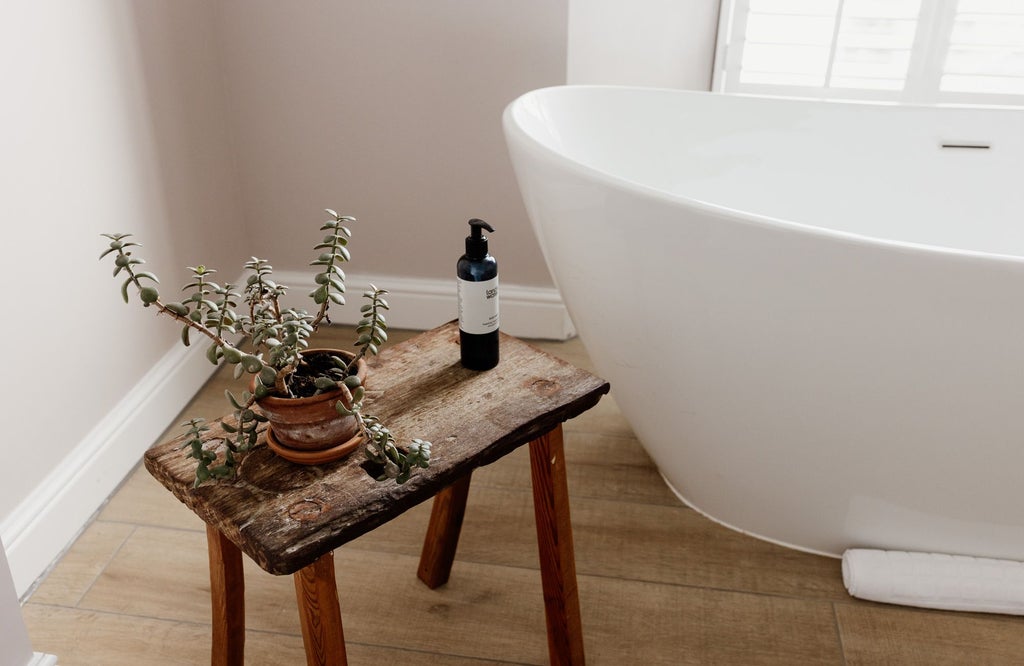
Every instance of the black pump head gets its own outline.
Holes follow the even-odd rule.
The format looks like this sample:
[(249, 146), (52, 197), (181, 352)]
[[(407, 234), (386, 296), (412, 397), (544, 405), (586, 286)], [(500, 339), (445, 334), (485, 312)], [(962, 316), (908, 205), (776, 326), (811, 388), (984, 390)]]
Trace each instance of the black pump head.
[(483, 220), (474, 218), (469, 220), (468, 224), (471, 226), (471, 235), (466, 237), (465, 245), (467, 257), (475, 260), (482, 259), (488, 254), (488, 246), (487, 237), (483, 236), (483, 229), (494, 233), (494, 229), (488, 223)]

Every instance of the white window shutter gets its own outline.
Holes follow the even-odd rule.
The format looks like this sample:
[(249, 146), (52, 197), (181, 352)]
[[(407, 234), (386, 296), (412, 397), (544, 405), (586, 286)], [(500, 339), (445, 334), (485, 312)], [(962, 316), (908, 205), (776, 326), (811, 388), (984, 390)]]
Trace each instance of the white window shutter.
[(965, 100), (984, 103), (1024, 103), (1024, 0), (726, 0), (723, 6), (715, 78), (715, 90), (835, 98), (871, 99), (925, 103)]

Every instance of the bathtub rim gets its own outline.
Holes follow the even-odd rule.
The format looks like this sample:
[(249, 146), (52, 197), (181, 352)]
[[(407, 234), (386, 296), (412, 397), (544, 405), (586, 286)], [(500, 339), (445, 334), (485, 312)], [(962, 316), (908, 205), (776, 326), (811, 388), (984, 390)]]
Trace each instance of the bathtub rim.
[(570, 158), (534, 137), (517, 122), (515, 115), (529, 99), (573, 90), (590, 91), (653, 92), (689, 96), (717, 95), (726, 97), (793, 101), (831, 105), (852, 106), (870, 105), (913, 110), (979, 110), (987, 112), (1023, 112), (1024, 107), (999, 107), (976, 105), (938, 105), (934, 106), (890, 103), (882, 104), (858, 100), (820, 100), (811, 98), (779, 97), (741, 93), (725, 93), (639, 86), (578, 84), (566, 84), (543, 87), (529, 91), (512, 100), (502, 112), (502, 124), (509, 149), (517, 145), (586, 178), (591, 178), (608, 186), (682, 206), (705, 213), (772, 230), (805, 233), (834, 241), (893, 251), (923, 252), (969, 259), (1015, 263), (1024, 263), (1024, 251), (1020, 254), (999, 253), (884, 238), (834, 229), (753, 212), (665, 191), (609, 172)]

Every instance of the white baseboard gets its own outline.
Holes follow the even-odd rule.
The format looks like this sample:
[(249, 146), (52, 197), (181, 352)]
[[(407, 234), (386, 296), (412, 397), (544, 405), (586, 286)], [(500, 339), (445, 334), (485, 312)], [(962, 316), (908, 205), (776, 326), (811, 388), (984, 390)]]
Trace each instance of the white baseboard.
[(0, 526), (0, 535), (4, 544), (18, 596), (23, 598), (39, 578), (73, 541), (140, 459), (143, 452), (159, 438), (168, 425), (216, 369), (205, 357), (205, 345), (197, 345), (187, 348), (178, 345), (171, 349), (114, 408), (79, 443), (15, 509)]
[(32, 658), (25, 666), (57, 666), (58, 662), (56, 656), (42, 653), (34, 653)]
[[(455, 277), (449, 280), (425, 279), (347, 273), (346, 306), (331, 309), (331, 320), (340, 324), (354, 324), (360, 319), (359, 308), (362, 293), (372, 284), (389, 292), (387, 299), (391, 307), (386, 316), (389, 327), (427, 330), (456, 318), (458, 314)], [(558, 340), (565, 340), (575, 336), (575, 329), (557, 289), (553, 288), (521, 286), (502, 282), (500, 286), (500, 327), (503, 332), (519, 337)], [(304, 297), (316, 287), (310, 273), (280, 271), (274, 274), (275, 280), (292, 288), (292, 296)]]
[[(18, 596), (23, 598), (84, 528), (139, 460), (216, 369), (205, 358), (205, 344), (186, 348), (176, 345), (133, 388), (14, 511), (0, 525), (0, 537), (7, 548), (7, 555)], [(389, 290), (389, 327), (427, 330), (458, 317), (455, 280), (430, 280), (349, 274), (346, 305), (331, 312), (334, 323), (353, 324), (359, 320), (359, 298), (371, 283)], [(563, 340), (575, 336), (575, 330), (556, 289), (501, 285), (501, 330), (519, 337)], [(292, 300), (313, 290), (315, 286), (308, 273), (275, 272), (275, 280), (292, 288)]]

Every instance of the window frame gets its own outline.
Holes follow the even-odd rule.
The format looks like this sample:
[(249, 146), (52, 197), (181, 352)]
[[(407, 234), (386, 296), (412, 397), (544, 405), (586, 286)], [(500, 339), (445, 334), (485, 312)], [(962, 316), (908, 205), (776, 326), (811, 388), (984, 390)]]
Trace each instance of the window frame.
[[(958, 0), (922, 0), (904, 87), (900, 90), (853, 88), (833, 88), (826, 86), (810, 86), (775, 84), (739, 83), (747, 16), (751, 0), (722, 0), (718, 26), (711, 90), (717, 92), (895, 104), (1001, 106), (1024, 107), (1024, 94), (1010, 94), (942, 91), (940, 87), (945, 62), (957, 13)], [(832, 48), (834, 53), (844, 0), (839, 0), (833, 33)]]

